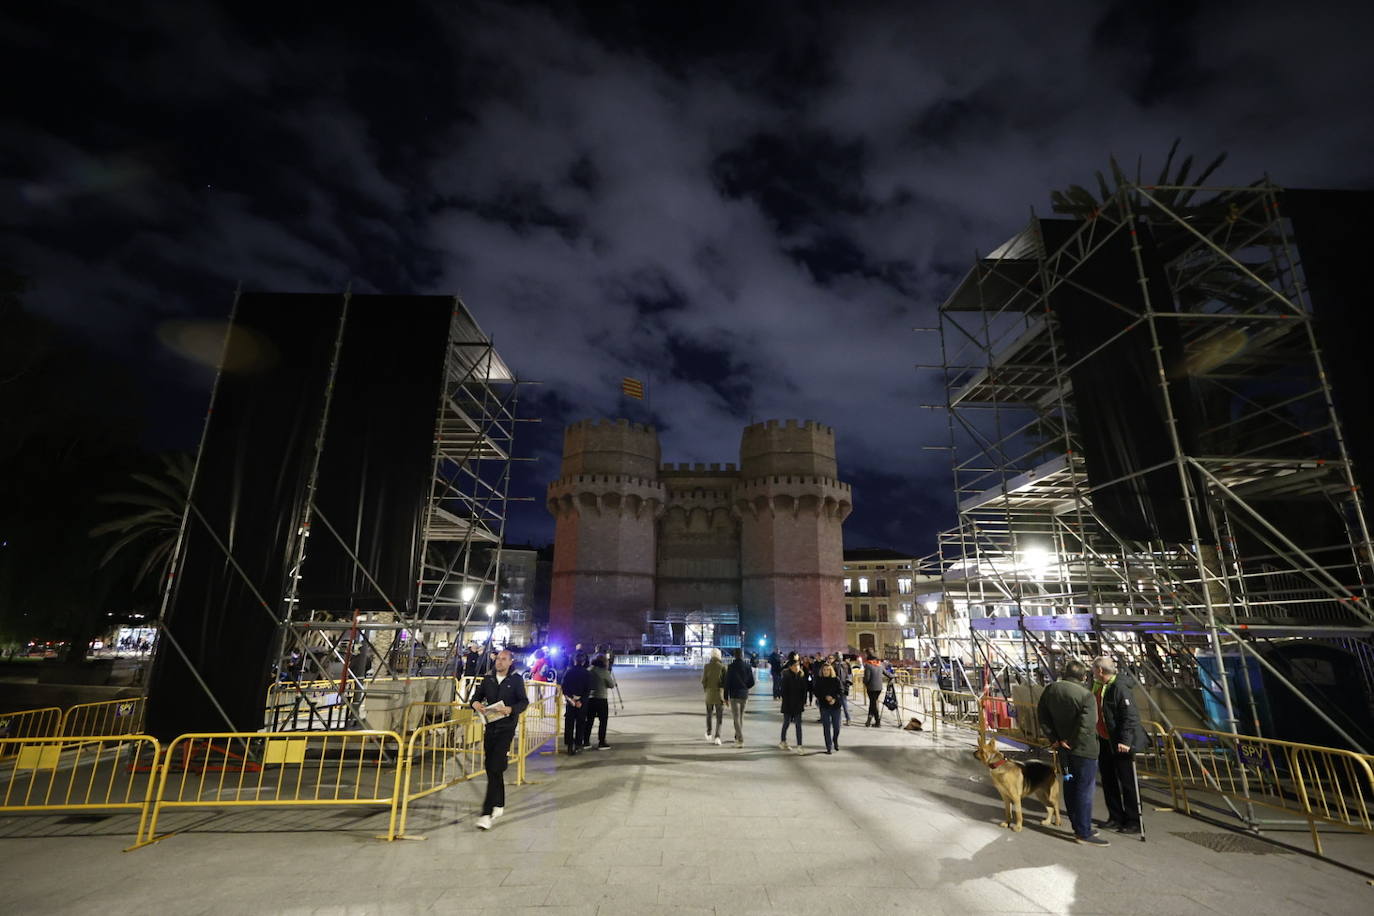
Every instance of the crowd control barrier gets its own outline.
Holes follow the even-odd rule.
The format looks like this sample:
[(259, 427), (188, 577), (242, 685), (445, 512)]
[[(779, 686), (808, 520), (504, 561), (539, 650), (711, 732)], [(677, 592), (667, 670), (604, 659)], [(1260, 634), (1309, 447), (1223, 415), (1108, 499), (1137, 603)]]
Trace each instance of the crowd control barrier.
[(557, 737), (560, 731), (563, 705), (561, 687), (557, 683), (527, 682), (529, 705), (521, 717), (518, 739), (517, 785), (527, 783), (526, 758), (539, 751), (553, 740), (554, 748), (548, 752), (556, 751)]
[[(64, 712), (56, 706), (39, 708), (0, 714), (0, 739), (19, 739), (57, 736)], [(15, 753), (15, 746), (0, 748), (0, 760), (6, 753)]]
[(373, 731), (295, 732), (267, 733), (198, 733), (179, 736), (167, 746), (147, 827), (137, 846), (155, 842), (158, 820), (166, 810), (194, 808), (218, 809), (275, 806), (378, 806), (391, 810), (386, 840), (396, 836), (398, 802), (402, 788), (404, 764), (401, 738), (394, 732)]
[(406, 746), (406, 771), (395, 832), (396, 837), (407, 837), (406, 826), (411, 803), (484, 773), (482, 720), (471, 709), (455, 709), (453, 718), (444, 721), (418, 726), (409, 736)]
[(144, 696), (91, 703), (78, 704), (67, 709), (62, 717), (57, 734), (64, 737), (81, 736), (110, 736), (139, 734), (143, 731), (146, 700)]
[(159, 741), (147, 735), (122, 735), (116, 736), (0, 738), (0, 812), (86, 811), (131, 811), (140, 814), (135, 836), (143, 836), (147, 821), (160, 751)]

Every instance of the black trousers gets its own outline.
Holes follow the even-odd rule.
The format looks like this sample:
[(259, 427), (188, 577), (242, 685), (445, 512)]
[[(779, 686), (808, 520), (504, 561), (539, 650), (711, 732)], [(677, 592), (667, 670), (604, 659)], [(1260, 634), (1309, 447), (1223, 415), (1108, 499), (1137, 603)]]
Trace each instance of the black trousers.
[(483, 742), (485, 771), (487, 776), (487, 785), (481, 815), (490, 815), (494, 807), (505, 807), (504, 774), (508, 765), (508, 753), (515, 734), (515, 729), (509, 727), (499, 729), (488, 727), (484, 733)]
[(588, 708), (585, 699), (581, 707), (576, 707), (565, 701), (564, 718), (564, 738), (565, 750), (583, 746), (586, 742), (586, 738), (589, 724), (588, 719)]
[(881, 690), (866, 690), (869, 702), (868, 716), (874, 724), (881, 724), (881, 711), (879, 705), (879, 701), (882, 694)]
[(1133, 754), (1129, 752), (1123, 754), (1116, 751), (1115, 743), (1099, 737), (1099, 776), (1110, 820), (1129, 827), (1139, 826), (1139, 800), (1133, 765)]
[(598, 744), (606, 745), (606, 734), (609, 712), (609, 703), (608, 699), (591, 698), (584, 701), (588, 710), (588, 719), (585, 732), (586, 738), (585, 743), (590, 743), (590, 733), (593, 723), (598, 723)]

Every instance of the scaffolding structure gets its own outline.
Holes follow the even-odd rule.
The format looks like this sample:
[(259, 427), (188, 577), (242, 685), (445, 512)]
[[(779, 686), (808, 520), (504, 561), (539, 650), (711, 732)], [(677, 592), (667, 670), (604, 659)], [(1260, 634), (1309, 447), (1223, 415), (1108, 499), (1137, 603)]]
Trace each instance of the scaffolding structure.
[[(425, 676), (461, 674), (461, 649), (470, 636), (490, 647), (495, 630), (495, 606), (508, 506), (520, 382), (464, 304), (454, 297), (441, 389), (437, 394), (432, 464), (419, 535), (419, 568), (413, 596), (385, 596), (361, 558), (350, 552), (350, 558), (388, 607), (384, 612), (302, 607), (294, 575), (281, 620), (282, 670), (267, 717), (276, 730), (349, 727), (386, 728), (409, 701), (454, 699), (442, 691), (450, 684)], [(341, 535), (322, 519), (312, 498), (301, 526), (315, 537), (335, 537), (348, 548)], [(309, 538), (304, 538), (295, 568), (308, 570)]]
[[(1320, 673), (1284, 660), (1282, 648), (1301, 641), (1329, 646), (1347, 656), (1366, 697), (1374, 697), (1374, 613), (1371, 609), (1370, 531), (1313, 327), (1313, 312), (1290, 222), (1281, 213), (1284, 190), (1265, 181), (1245, 188), (1124, 184), (1096, 208), (1069, 219), (1038, 220), (973, 266), (938, 313), (939, 363), (923, 365), (943, 375), (948, 427), (958, 524), (941, 535), (931, 565), (942, 574), (943, 656), (956, 655), (990, 675), (987, 687), (1010, 696), (1012, 683), (1043, 681), (1066, 656), (1115, 655), (1128, 661), (1146, 686), (1170, 690), (1223, 730), (1263, 736), (1269, 725), (1259, 680), (1281, 685), (1340, 742), (1367, 753), (1374, 745), (1366, 724), (1334, 707)], [(1163, 457), (1107, 480), (1092, 478), (1080, 387), (1089, 361), (1130, 337), (1149, 358), (1149, 384), (1162, 417)], [(1175, 492), (1169, 511), (1186, 524), (1185, 537), (1127, 537), (1103, 509), (1109, 495)], [(1086, 352), (1067, 338), (1062, 296), (1071, 294), (1116, 314), (1120, 326)], [(1100, 259), (1112, 248), (1130, 257), (1132, 298), (1100, 287)]]

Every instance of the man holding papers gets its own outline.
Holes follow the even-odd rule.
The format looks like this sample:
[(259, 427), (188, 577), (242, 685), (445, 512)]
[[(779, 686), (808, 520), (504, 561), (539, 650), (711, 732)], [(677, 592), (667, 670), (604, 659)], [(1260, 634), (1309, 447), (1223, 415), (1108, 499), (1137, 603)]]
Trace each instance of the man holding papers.
[(513, 656), (507, 649), (496, 654), (494, 672), (486, 675), (474, 692), (471, 705), (485, 721), (484, 742), (484, 756), (487, 785), (482, 811), (477, 823), (479, 829), (490, 830), (494, 819), (503, 815), (505, 802), (504, 779), (509, 749), (516, 732), (520, 714), (525, 710), (529, 703), (523, 678), (512, 670)]

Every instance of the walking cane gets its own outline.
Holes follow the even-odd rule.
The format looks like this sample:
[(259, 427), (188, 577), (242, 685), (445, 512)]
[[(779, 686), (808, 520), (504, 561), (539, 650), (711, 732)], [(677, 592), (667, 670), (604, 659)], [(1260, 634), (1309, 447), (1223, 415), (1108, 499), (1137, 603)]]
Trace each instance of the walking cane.
[(1137, 803), (1137, 817), (1140, 829), (1140, 841), (1144, 843), (1146, 839), (1143, 815), (1143, 802), (1140, 791), (1140, 785), (1138, 775), (1136, 759), (1136, 755), (1132, 752), (1131, 757), (1133, 778), (1135, 786), (1135, 791)]

